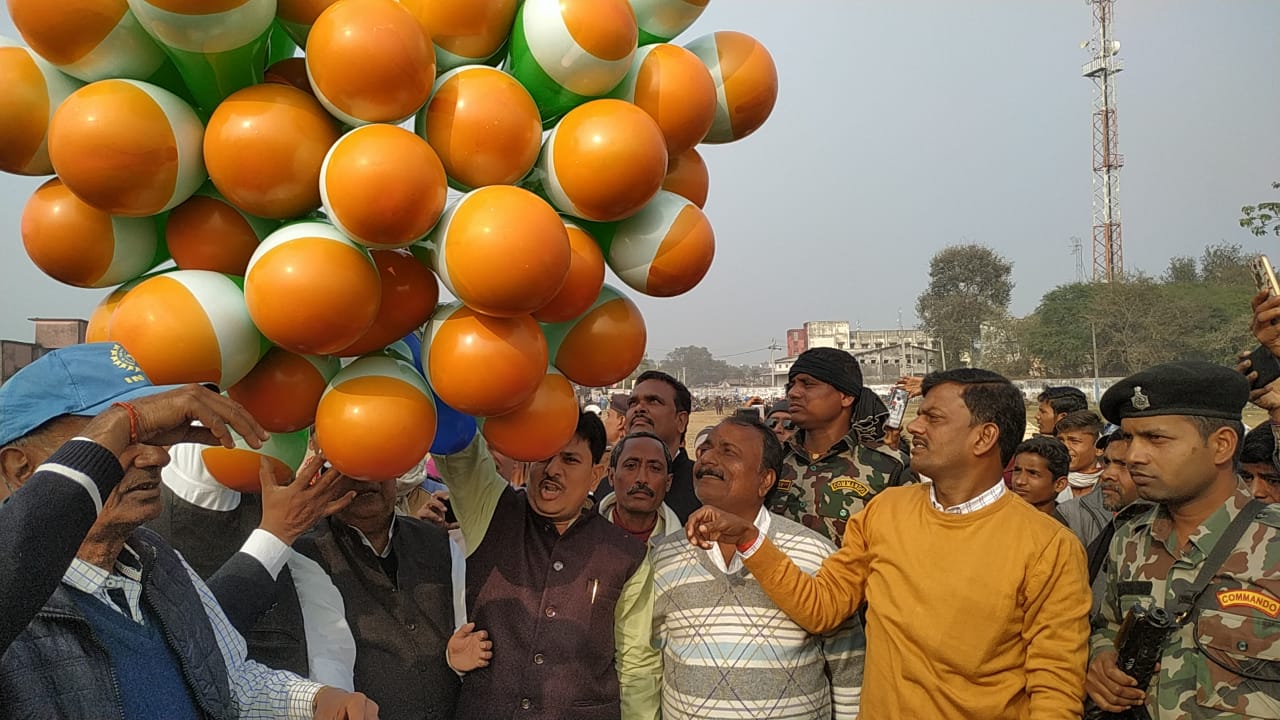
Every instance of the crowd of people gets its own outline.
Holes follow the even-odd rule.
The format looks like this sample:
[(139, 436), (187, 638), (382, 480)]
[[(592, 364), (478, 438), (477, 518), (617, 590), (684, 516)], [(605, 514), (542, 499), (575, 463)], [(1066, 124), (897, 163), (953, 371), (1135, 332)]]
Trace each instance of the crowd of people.
[[(1141, 710), (1153, 718), (1280, 718), (1280, 385), (1253, 387), (1257, 368), (1177, 361), (1141, 371), (1108, 388), (1095, 411), (1075, 388), (1047, 388), (1037, 399), (1036, 434), (1024, 439), (1028, 409), (1021, 391), (998, 373), (964, 367), (901, 381), (920, 401), (916, 415), (896, 428), (850, 354), (811, 348), (790, 369), (785, 400), (758, 414), (731, 413), (691, 436), (692, 397), (678, 379), (654, 370), (580, 414), (573, 437), (550, 458), (520, 463), (488, 449), (481, 434), (459, 453), (431, 457), (410, 476), (378, 482), (345, 477), (313, 446), (294, 479), (281, 482), (264, 460), (261, 495), (241, 495), (214, 482), (200, 460), (202, 446), (233, 446), (233, 431), (257, 448), (268, 436), (243, 407), (203, 386), (154, 387), (122, 347), (104, 342), (47, 354), (0, 387), (0, 543), (0, 718), (520, 718), (560, 720), (795, 718), (1069, 718)], [(1150, 682), (1128, 663), (1136, 622), (1166, 616)], [(1254, 335), (1280, 359), (1280, 297), (1254, 301)], [(1271, 422), (1246, 432), (1241, 415), (1249, 401), (1269, 412)]]

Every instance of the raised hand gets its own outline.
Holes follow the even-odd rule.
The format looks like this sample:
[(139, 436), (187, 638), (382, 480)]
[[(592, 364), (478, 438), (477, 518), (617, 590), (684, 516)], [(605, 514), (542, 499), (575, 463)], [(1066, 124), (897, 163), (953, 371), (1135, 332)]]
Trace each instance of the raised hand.
[(118, 455), (131, 445), (138, 444), (165, 446), (183, 443), (196, 443), (234, 448), (235, 442), (232, 430), (241, 435), (252, 448), (259, 448), (269, 436), (257, 421), (239, 404), (200, 385), (188, 385), (176, 389), (134, 399), (112, 407), (98, 415), (86, 425), (83, 435), (97, 442)]
[(264, 456), (260, 462), (260, 479), (262, 490), (262, 519), (259, 527), (289, 545), (321, 519), (337, 513), (349, 505), (356, 495), (356, 490), (343, 491), (342, 474), (333, 467), (323, 471), (324, 457), (317, 453), (306, 458), (294, 479), (284, 478), (283, 482), (276, 476), (268, 459)]

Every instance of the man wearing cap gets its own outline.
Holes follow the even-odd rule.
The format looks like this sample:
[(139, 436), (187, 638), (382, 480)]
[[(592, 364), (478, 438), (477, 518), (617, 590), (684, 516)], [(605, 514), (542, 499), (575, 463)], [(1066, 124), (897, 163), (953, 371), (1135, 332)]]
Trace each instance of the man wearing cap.
[[(1125, 460), (1140, 497), (1155, 504), (1151, 510), (1130, 515), (1117, 526), (1110, 553), (1115, 565), (1109, 570), (1102, 608), (1094, 620), (1086, 691), (1101, 709), (1114, 713), (1141, 706), (1155, 719), (1280, 718), (1280, 508), (1255, 501), (1234, 472), (1242, 435), (1241, 412), (1249, 397), (1249, 381), (1227, 368), (1200, 362), (1178, 362), (1157, 366), (1128, 377), (1110, 388), (1099, 403), (1104, 416), (1131, 437)], [(1116, 636), (1125, 615), (1136, 604), (1166, 608), (1177, 624), (1163, 647), (1159, 667), (1148, 688), (1141, 688), (1117, 666)]]
[(849, 353), (832, 348), (813, 348), (799, 355), (789, 372), (786, 397), (792, 423), (798, 428), (787, 443), (782, 475), (769, 506), (771, 510), (808, 527), (840, 546), (847, 521), (884, 488), (915, 480), (891, 448), (881, 452), (884, 416), (868, 416), (855, 427), (854, 418), (859, 409), (872, 408), (879, 399), (862, 385), (862, 375), (856, 359)]
[(158, 535), (140, 527), (160, 510), (159, 470), (169, 459), (164, 447), (181, 442), (219, 443), (233, 448), (232, 427), (255, 448), (268, 436), (239, 405), (202, 387), (154, 387), (126, 350), (116, 343), (102, 343), (64, 348), (38, 359), (0, 388), (0, 475), (15, 492), (0, 512), (0, 535), (8, 551), (0, 564), (0, 646), (6, 649), (0, 661), (0, 717), (98, 718), (104, 715), (161, 720), (205, 717), (376, 718), (376, 706), (367, 699), (246, 660), (245, 645), (199, 577)]

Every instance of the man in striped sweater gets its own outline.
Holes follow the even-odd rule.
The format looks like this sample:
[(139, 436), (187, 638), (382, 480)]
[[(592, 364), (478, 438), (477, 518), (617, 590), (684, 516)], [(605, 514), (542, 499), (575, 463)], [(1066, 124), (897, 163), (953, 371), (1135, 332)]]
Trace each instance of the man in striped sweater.
[[(742, 563), (734, 544), (721, 544), (708, 550), (692, 546), (684, 537), (674, 536), (657, 541), (652, 553), (655, 586), (654, 643), (663, 653), (662, 713), (665, 720), (692, 718), (707, 720), (766, 717), (776, 720), (809, 720), (856, 717), (863, 648), (852, 619), (828, 635), (812, 635), (791, 620), (770, 599)], [(767, 511), (763, 502), (774, 486), (781, 466), (783, 450), (775, 435), (759, 421), (734, 415), (719, 424), (702, 447), (694, 469), (694, 487), (700, 500), (744, 517), (754, 517), (758, 528), (797, 565), (812, 575), (835, 549), (833, 543), (797, 523)]]

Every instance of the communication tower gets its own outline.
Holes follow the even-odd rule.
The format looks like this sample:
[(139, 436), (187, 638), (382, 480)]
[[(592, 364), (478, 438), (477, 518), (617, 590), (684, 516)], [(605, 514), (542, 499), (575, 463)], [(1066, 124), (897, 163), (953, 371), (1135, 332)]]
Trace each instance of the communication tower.
[(1082, 76), (1092, 79), (1095, 87), (1093, 109), (1093, 224), (1092, 228), (1093, 250), (1093, 281), (1110, 282), (1124, 276), (1118, 176), (1124, 160), (1118, 149), (1115, 86), (1114, 76), (1123, 70), (1123, 62), (1118, 56), (1120, 44), (1111, 34), (1115, 0), (1086, 0), (1093, 13), (1094, 36), (1080, 45), (1089, 51), (1090, 59), (1083, 67)]

